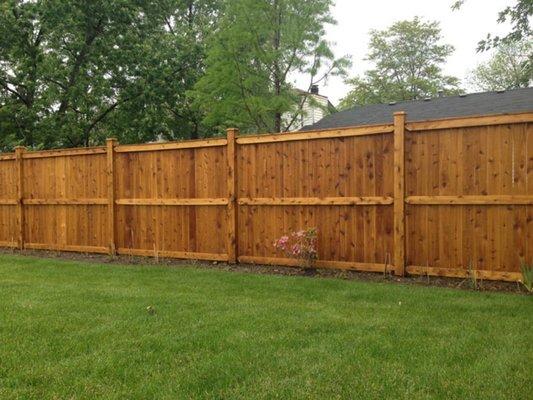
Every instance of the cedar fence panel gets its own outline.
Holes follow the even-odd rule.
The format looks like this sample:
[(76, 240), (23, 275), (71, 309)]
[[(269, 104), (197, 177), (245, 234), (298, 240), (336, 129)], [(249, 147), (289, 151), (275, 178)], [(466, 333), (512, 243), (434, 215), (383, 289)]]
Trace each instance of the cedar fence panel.
[(405, 122), (406, 114), (396, 113), (390, 124), (320, 131), (236, 137), (236, 130), (228, 130), (227, 138), (157, 144), (121, 145), (109, 139), (106, 147), (29, 152), (19, 147), (15, 154), (0, 154), (0, 246), (40, 249), (291, 265), (298, 264), (276, 252), (272, 242), (285, 233), (307, 227), (319, 228), (319, 266), (357, 270), (465, 277), (473, 272), (480, 279), (520, 280), (520, 258), (533, 262), (533, 113), (449, 119), (439, 121)]
[(520, 259), (533, 260), (533, 125), (532, 122), (434, 129), (413, 123), (406, 137), (407, 253), (407, 272), (438, 274), (463, 277), (473, 270), (479, 278), (488, 278), (516, 280), (520, 278)]
[(22, 184), (24, 223), (23, 235), (24, 248), (106, 253), (108, 236), (106, 220), (107, 215), (106, 172), (106, 148), (94, 148), (87, 150), (23, 153), (23, 175)]
[(226, 179), (226, 147), (227, 141), (222, 139), (208, 141), (198, 141), (196, 147), (178, 148), (169, 149), (158, 145), (146, 145), (117, 147), (115, 158), (116, 243), (118, 254), (125, 254), (217, 260), (227, 260), (226, 239), (226, 205), (228, 205)]
[(245, 262), (280, 264), (294, 264), (294, 260), (283, 259), (273, 246), (274, 240), (287, 233), (306, 227), (317, 227), (319, 232), (318, 248), (321, 260), (318, 265), (326, 266), (377, 271), (383, 271), (390, 262), (393, 250), (393, 125), (378, 130), (372, 129), (351, 132), (356, 136), (327, 137), (318, 139), (314, 134), (298, 133), (299, 140), (287, 141), (278, 141), (279, 135), (257, 137), (260, 143), (249, 137), (241, 138), (238, 153), (238, 195), (239, 199), (238, 234), (239, 260)]
[(14, 154), (8, 155), (0, 155), (0, 246), (5, 247), (17, 247), (19, 238), (18, 231), (19, 222), (17, 218), (18, 178), (17, 179), (18, 164)]

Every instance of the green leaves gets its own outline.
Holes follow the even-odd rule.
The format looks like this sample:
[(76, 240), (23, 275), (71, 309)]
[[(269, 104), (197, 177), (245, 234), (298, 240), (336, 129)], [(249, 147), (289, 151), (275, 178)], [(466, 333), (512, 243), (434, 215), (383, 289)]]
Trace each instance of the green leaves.
[(199, 136), (201, 130), (199, 113), (191, 107), (191, 103), (186, 94), (193, 86), (203, 72), (203, 61), (209, 33), (216, 20), (220, 2), (213, 0), (161, 0), (154, 2), (135, 0), (75, 0), (71, 1), (55, 0), (27, 2), (11, 0), (2, 3), (0, 10), (0, 103), (2, 129), (0, 142), (6, 150), (19, 143), (32, 147), (59, 147), (86, 146), (101, 143), (106, 136), (114, 136), (125, 142), (148, 141), (161, 135), (171, 138)]
[(492, 58), (488, 61), (477, 66), (472, 72), (469, 78), (469, 83), (476, 89), (482, 91), (504, 90), (525, 87), (529, 87), (533, 80), (533, 42), (529, 41), (523, 41), (521, 42), (512, 42), (500, 45)]
[(290, 83), (295, 73), (306, 73), (309, 77), (309, 87), (334, 75), (342, 75), (349, 64), (347, 58), (336, 58), (329, 43), (324, 38), (326, 25), (334, 22), (330, 14), (331, 0), (235, 0), (160, 0), (148, 2), (140, 0), (46, 0), (31, 1), (7, 0), (0, 5), (0, 144), (5, 151), (20, 143), (31, 148), (75, 147), (101, 144), (107, 136), (117, 137), (122, 143), (168, 139), (196, 138), (221, 133), (229, 125), (240, 127), (243, 132), (285, 130), (300, 112), (301, 97)]
[(457, 78), (444, 75), (440, 67), (454, 50), (452, 46), (440, 43), (441, 39), (440, 28), (438, 22), (424, 22), (416, 16), (413, 20), (397, 22), (384, 31), (370, 31), (370, 50), (366, 58), (374, 64), (374, 68), (366, 72), (363, 77), (355, 77), (347, 82), (353, 88), (341, 102), (341, 108), (347, 108), (358, 105), (381, 103), (396, 101), (420, 99), (429, 96), (435, 96), (441, 90), (445, 95), (459, 92), (459, 82)]
[(303, 2), (298, 0), (236, 0), (227, 2), (219, 30), (208, 53), (206, 73), (195, 86), (194, 96), (195, 102), (205, 114), (204, 123), (213, 126), (220, 131), (231, 125), (238, 127), (244, 132), (280, 132), (288, 128), (284, 116), (298, 111), (299, 97), (290, 82), (293, 73), (307, 73), (310, 78), (310, 86), (332, 74), (342, 74), (347, 64), (347, 59), (336, 59), (329, 44), (324, 39), (325, 25), (334, 22), (329, 12), (332, 2), (328, 0), (312, 0)]

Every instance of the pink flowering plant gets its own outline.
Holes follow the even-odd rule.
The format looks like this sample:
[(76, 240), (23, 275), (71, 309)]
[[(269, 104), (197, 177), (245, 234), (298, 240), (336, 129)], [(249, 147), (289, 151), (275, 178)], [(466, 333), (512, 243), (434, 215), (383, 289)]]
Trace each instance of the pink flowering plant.
[(274, 247), (278, 250), (283, 252), (287, 257), (301, 260), (302, 267), (307, 268), (312, 268), (315, 260), (318, 258), (317, 245), (317, 228), (308, 228), (306, 229), (293, 232), (288, 235), (285, 235), (281, 237), (274, 242)]

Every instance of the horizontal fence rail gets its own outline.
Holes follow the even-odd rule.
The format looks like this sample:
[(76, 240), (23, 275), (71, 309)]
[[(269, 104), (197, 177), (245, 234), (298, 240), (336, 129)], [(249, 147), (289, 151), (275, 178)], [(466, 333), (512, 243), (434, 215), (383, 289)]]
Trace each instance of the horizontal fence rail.
[(521, 279), (520, 260), (533, 261), (533, 113), (468, 117), (429, 121), (409, 121), (403, 111), (391, 117), (391, 123), (320, 131), (244, 136), (238, 136), (238, 130), (229, 129), (225, 138), (122, 146), (112, 138), (102, 147), (29, 152), (19, 146), (14, 153), (0, 155), (0, 247), (85, 252), (298, 266), (298, 260), (288, 259), (274, 249), (273, 241), (290, 232), (309, 227), (318, 228), (318, 267), (378, 272), (516, 281)]

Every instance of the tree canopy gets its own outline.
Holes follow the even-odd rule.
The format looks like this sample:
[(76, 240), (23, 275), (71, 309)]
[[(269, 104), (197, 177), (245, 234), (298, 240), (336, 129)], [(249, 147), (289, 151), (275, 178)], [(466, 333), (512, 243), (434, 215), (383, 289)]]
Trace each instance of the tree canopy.
[(490, 60), (477, 66), (470, 75), (469, 82), (476, 90), (483, 91), (504, 90), (525, 87), (529, 87), (533, 81), (533, 43), (530, 41), (522, 41), (518, 42), (511, 42), (498, 46), (495, 53)]
[(244, 131), (280, 131), (289, 126), (299, 113), (301, 98), (290, 83), (294, 73), (308, 73), (310, 86), (335, 74), (342, 74), (349, 62), (344, 58), (335, 58), (330, 44), (324, 40), (325, 26), (334, 22), (330, 14), (331, 0), (155, 0), (70, 0), (4, 0), (0, 6), (0, 150), (8, 150), (19, 144), (35, 148), (76, 147), (102, 143), (105, 137), (115, 136), (122, 142), (143, 142), (158, 139), (200, 138), (216, 134), (229, 125), (239, 126)]
[(299, 0), (233, 0), (227, 4), (218, 32), (208, 53), (206, 73), (199, 81), (195, 89), (197, 103), (205, 113), (204, 123), (220, 129), (230, 124), (248, 132), (279, 132), (288, 128), (294, 121), (299, 110), (295, 105), (300, 99), (289, 79), (294, 72), (303, 73), (309, 75), (309, 87), (333, 75), (343, 74), (348, 62), (346, 58), (335, 58), (329, 43), (324, 40), (325, 25), (335, 23), (330, 14), (331, 0), (309, 0), (304, 2)]
[(216, 22), (220, 7), (218, 0), (160, 0), (152, 2), (137, 0), (46, 0), (27, 1), (17, 0), (5, 0), (0, 8), (0, 148), (10, 148), (17, 144), (38, 148), (85, 146), (101, 142), (105, 136), (114, 136), (125, 142), (147, 141), (162, 135), (170, 138), (197, 137), (202, 132), (201, 117), (186, 95), (196, 82), (203, 69), (207, 40)]
[(364, 75), (355, 77), (346, 82), (352, 87), (348, 94), (341, 102), (341, 108), (347, 108), (356, 105), (374, 104), (395, 101), (420, 99), (429, 96), (434, 96), (441, 91), (445, 94), (451, 94), (459, 92), (459, 79), (443, 74), (441, 66), (452, 53), (454, 49), (451, 45), (441, 43), (441, 32), (438, 22), (426, 22), (416, 17), (412, 20), (400, 21), (395, 23), (387, 29), (381, 31), (375, 30), (370, 32), (370, 49), (366, 59), (373, 63), (374, 68), (366, 71)]

